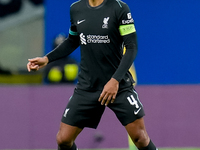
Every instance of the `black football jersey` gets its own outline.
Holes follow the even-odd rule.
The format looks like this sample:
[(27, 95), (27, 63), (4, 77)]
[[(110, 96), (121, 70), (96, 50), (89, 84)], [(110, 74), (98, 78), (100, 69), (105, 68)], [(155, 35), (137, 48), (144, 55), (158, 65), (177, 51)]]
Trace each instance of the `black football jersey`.
[[(110, 80), (117, 69), (123, 56), (123, 47), (124, 40), (123, 36), (127, 35), (131, 33), (135, 32), (134, 22), (128, 5), (123, 2), (119, 0), (104, 0), (102, 4), (96, 7), (91, 7), (88, 2), (88, 0), (79, 0), (71, 5), (70, 10), (70, 15), (71, 25), (70, 29), (69, 34), (80, 37), (81, 62), (80, 63), (80, 72), (78, 76), (78, 82), (77, 87), (86, 90), (102, 90), (105, 84)], [(128, 70), (120, 82), (119, 88), (124, 88), (132, 85), (134, 81), (133, 80), (131, 75)]]

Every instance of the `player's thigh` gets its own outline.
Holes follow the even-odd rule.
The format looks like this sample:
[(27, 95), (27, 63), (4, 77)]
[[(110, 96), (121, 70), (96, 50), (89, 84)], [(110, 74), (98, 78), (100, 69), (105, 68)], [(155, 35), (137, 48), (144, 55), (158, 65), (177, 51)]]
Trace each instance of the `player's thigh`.
[(76, 138), (83, 129), (78, 127), (72, 126), (61, 122), (60, 125), (59, 131), (58, 131), (57, 135), (56, 139), (57, 137), (57, 142), (58, 144), (65, 143), (69, 143), (73, 144), (73, 142), (74, 142)]
[(62, 117), (62, 122), (69, 125), (74, 126), (81, 128), (88, 127), (92, 128), (96, 128), (98, 125), (101, 117), (105, 109), (105, 106), (102, 106), (100, 102), (98, 102), (99, 94), (100, 96), (101, 91), (93, 91), (93, 92), (81, 90), (79, 89), (75, 89), (74, 93), (69, 102), (67, 105)]
[(119, 120), (122, 124), (124, 126), (125, 126), (130, 123), (131, 123), (138, 119), (143, 117), (145, 115), (144, 111), (143, 106), (138, 97), (138, 95), (136, 91), (135, 91), (133, 87), (129, 87), (131, 88), (124, 89), (123, 91), (119, 91), (117, 95), (116, 99), (114, 102), (114, 103), (108, 105), (114, 112)]

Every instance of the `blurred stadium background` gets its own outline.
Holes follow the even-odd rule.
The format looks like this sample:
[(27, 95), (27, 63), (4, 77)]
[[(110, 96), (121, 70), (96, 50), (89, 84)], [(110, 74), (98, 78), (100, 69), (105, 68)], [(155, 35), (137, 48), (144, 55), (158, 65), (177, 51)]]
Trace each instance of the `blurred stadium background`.
[[(67, 61), (63, 60), (60, 66), (56, 64), (50, 68), (36, 72), (28, 73), (26, 70), (27, 59), (32, 57), (41, 56), (52, 50), (58, 35), (64, 36), (68, 34), (69, 24), (69, 6), (76, 0), (61, 0), (57, 1), (49, 0), (0, 0), (0, 96), (1, 100), (0, 109), (0, 149), (5, 150), (23, 149), (24, 150), (51, 150), (56, 149), (56, 145), (55, 136), (59, 127), (60, 119), (66, 104), (73, 91), (76, 82), (77, 68), (80, 61), (80, 54), (78, 49), (70, 55)], [(200, 149), (200, 129), (199, 131), (200, 117), (199, 101), (200, 95), (200, 64), (199, 53), (200, 53), (199, 30), (200, 22), (199, 18), (200, 14), (200, 1), (196, 0), (188, 0), (176, 1), (170, 0), (154, 1), (144, 0), (140, 1), (132, 0), (124, 0), (130, 7), (134, 18), (137, 31), (139, 48), (137, 57), (135, 61), (135, 66), (138, 80), (136, 88), (139, 94), (140, 99), (143, 103), (146, 111), (146, 127), (150, 136), (156, 145), (162, 150), (195, 150)], [(80, 149), (101, 150), (129, 150), (128, 139), (125, 130), (118, 121), (113, 113), (107, 109), (97, 130), (89, 129), (85, 129), (77, 139), (76, 143)]]

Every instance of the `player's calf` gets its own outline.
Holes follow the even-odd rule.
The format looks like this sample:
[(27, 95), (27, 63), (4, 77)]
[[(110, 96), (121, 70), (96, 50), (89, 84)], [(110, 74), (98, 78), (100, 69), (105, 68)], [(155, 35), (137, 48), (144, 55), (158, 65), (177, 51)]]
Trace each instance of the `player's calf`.
[(58, 150), (78, 150), (75, 143), (72, 143), (74, 144), (70, 147), (64, 144), (58, 145)]
[(144, 119), (142, 118), (135, 120), (134, 122), (130, 123), (127, 125), (125, 127), (133, 142), (139, 150), (157, 150), (155, 146), (150, 139), (146, 131), (144, 123)]

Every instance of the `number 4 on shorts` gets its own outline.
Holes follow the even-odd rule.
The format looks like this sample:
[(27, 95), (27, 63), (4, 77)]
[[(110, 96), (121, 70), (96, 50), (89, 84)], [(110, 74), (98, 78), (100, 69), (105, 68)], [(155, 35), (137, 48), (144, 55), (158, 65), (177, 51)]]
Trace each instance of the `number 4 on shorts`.
[(127, 97), (128, 100), (131, 105), (135, 105), (135, 106), (138, 110), (139, 106), (138, 103), (135, 99), (133, 95), (130, 95), (132, 96)]

